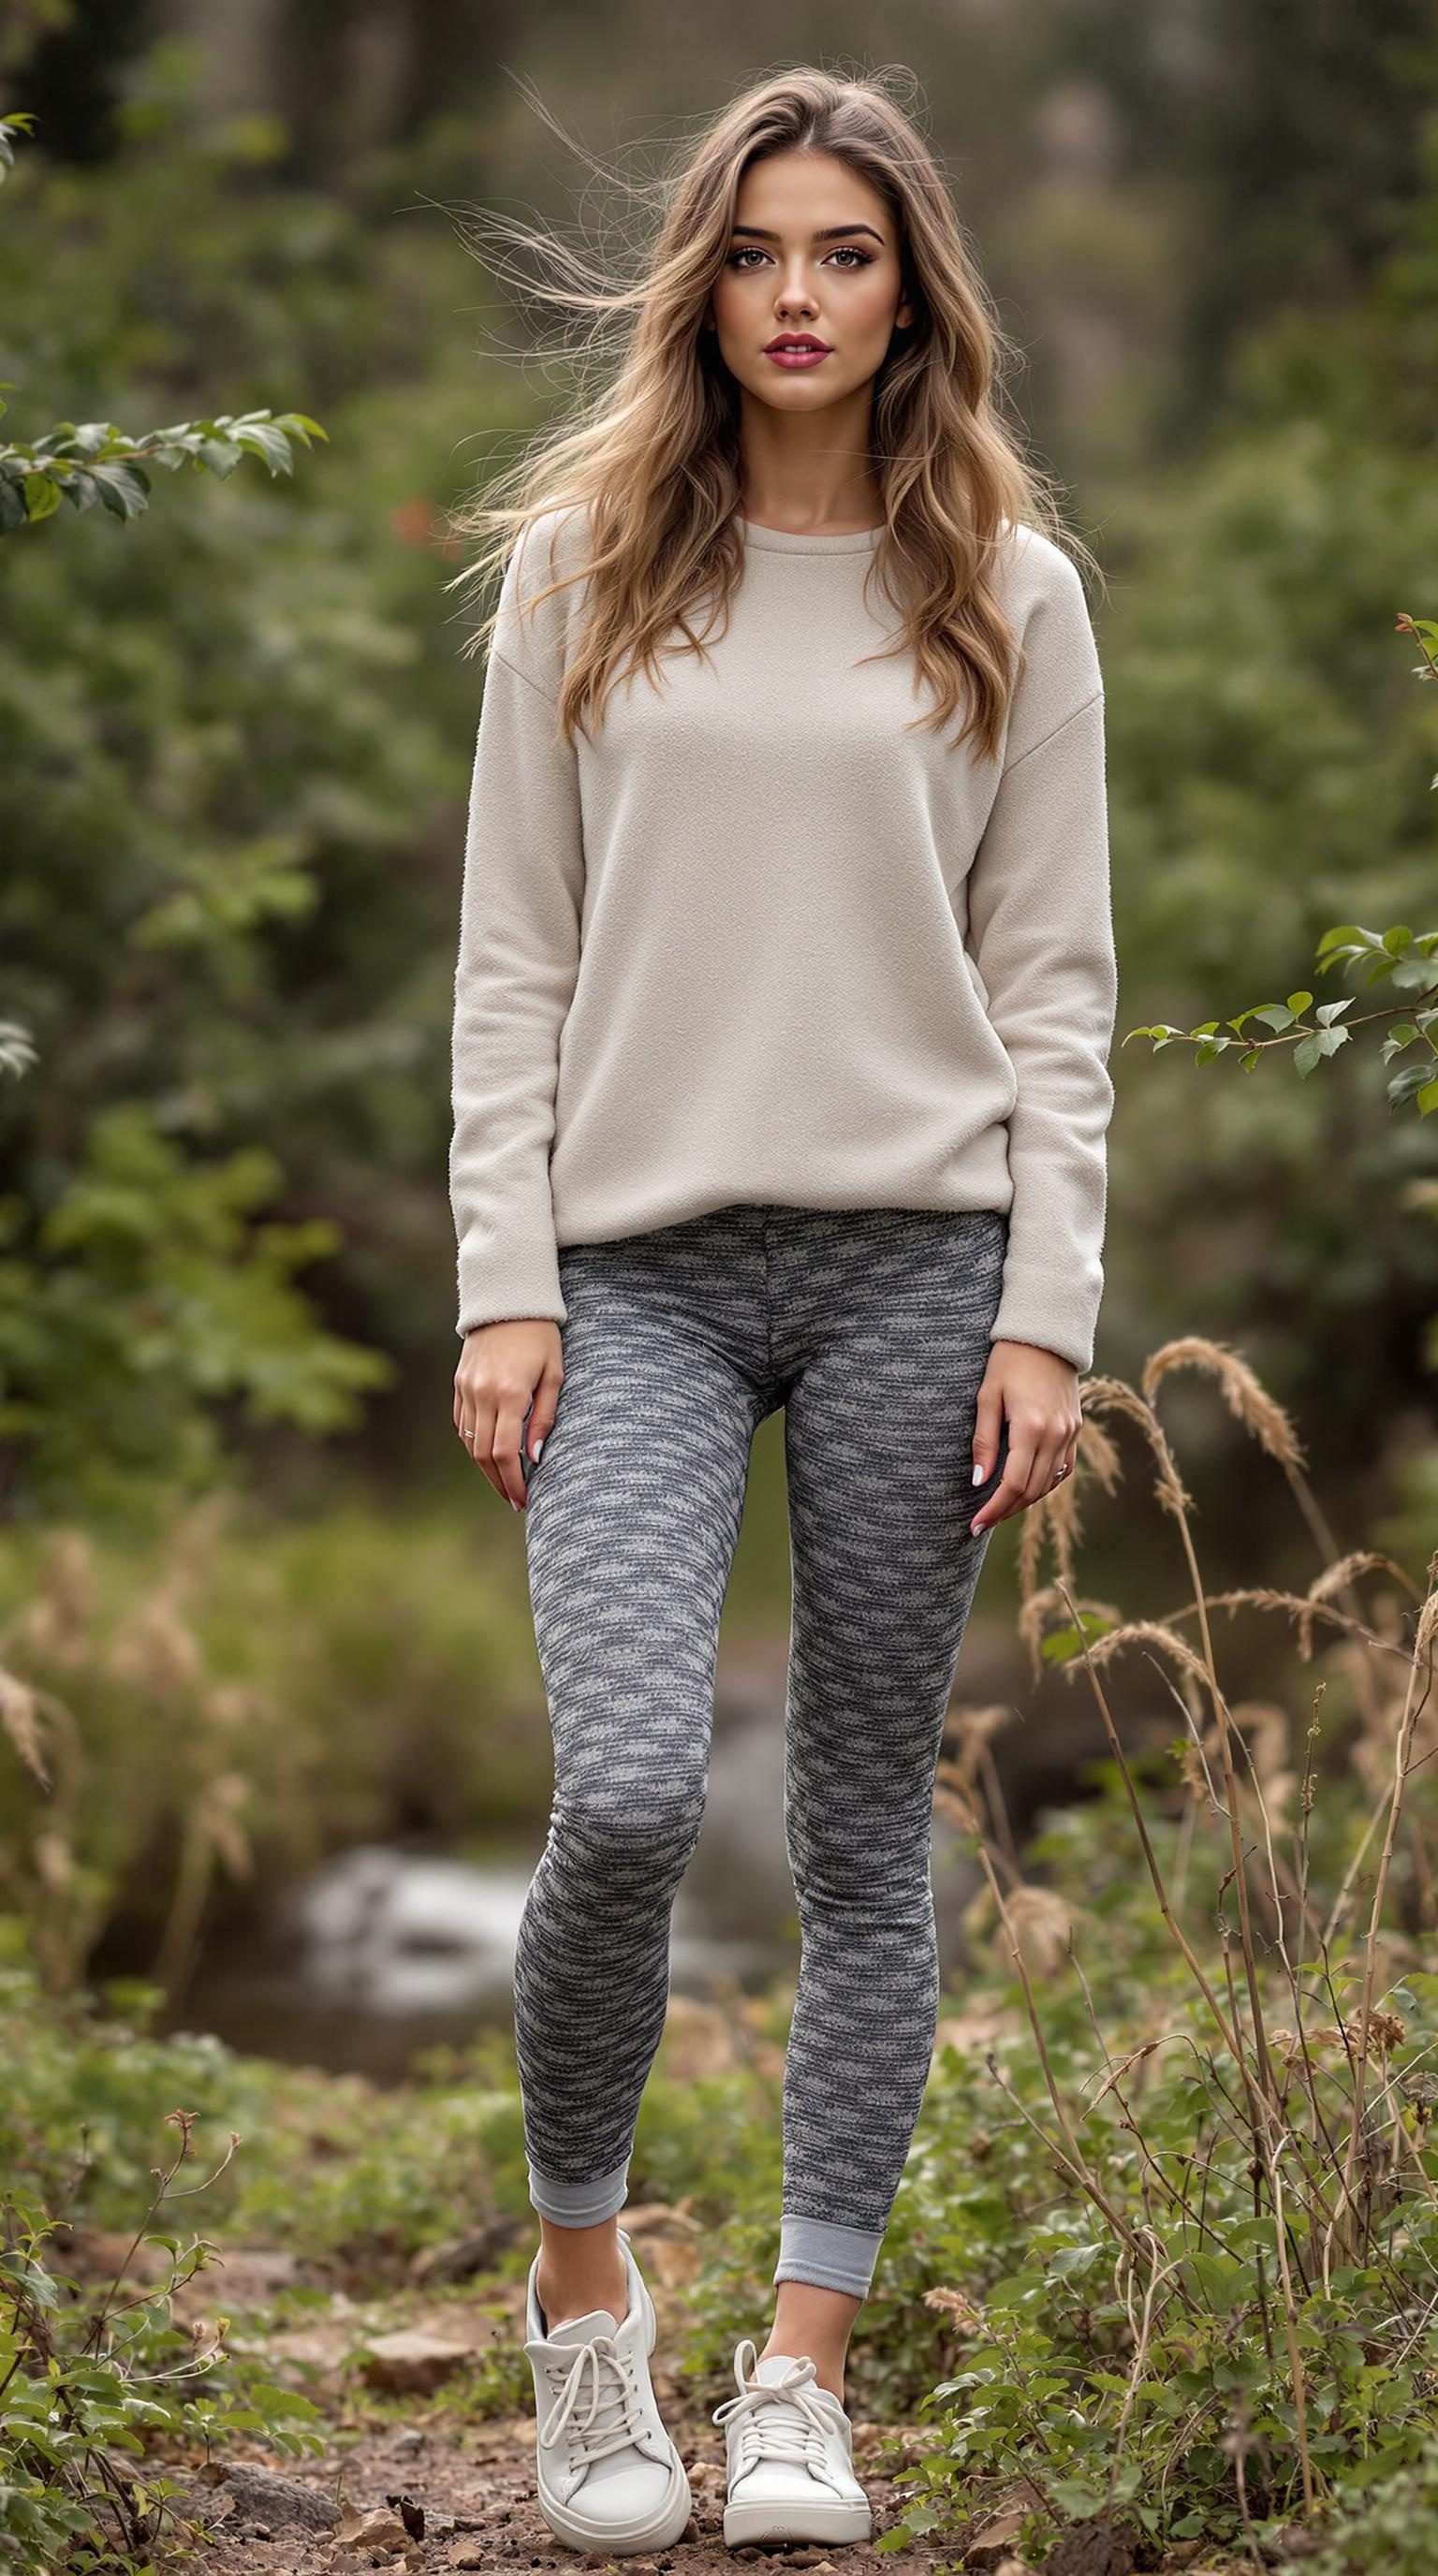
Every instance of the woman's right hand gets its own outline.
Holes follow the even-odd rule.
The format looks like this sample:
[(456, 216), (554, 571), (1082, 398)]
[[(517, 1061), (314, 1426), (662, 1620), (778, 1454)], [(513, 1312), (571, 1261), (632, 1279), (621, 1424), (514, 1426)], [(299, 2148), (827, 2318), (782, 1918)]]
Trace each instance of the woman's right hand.
[(517, 1509), (525, 1508), (525, 1486), (520, 1444), (533, 1460), (552, 1426), (563, 1376), (562, 1344), (559, 1324), (547, 1319), (502, 1320), (471, 1329), (465, 1336), (455, 1376), (454, 1418), (457, 1432), (495, 1489)]

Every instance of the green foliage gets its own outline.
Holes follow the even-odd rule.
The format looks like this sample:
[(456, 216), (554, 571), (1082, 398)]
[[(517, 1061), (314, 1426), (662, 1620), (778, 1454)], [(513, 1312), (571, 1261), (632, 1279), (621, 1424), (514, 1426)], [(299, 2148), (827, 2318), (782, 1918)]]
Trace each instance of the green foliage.
[[(122, 149), (98, 169), (58, 169), (37, 152), (0, 227), (5, 376), (24, 375), (26, 403), (83, 423), (120, 410), (242, 424), (275, 470), (200, 490), (190, 472), (118, 549), (87, 519), (66, 542), (7, 547), (0, 667), (0, 844), (25, 855), (0, 886), (5, 1018), (0, 1025), (0, 1141), (10, 1299), (0, 1360), (4, 1483), (10, 1511), (153, 1519), (175, 1482), (199, 1487), (260, 1457), (265, 1423), (294, 1425), (313, 1442), (360, 1424), (360, 1399), (394, 1380), (378, 1352), (432, 1350), (452, 1327), (453, 1246), (443, 1188), (448, 1023), (463, 802), (478, 694), (442, 624), (436, 538), (458, 447), (487, 416), (452, 315), (454, 274), (378, 200), (373, 208), (257, 186), (251, 127), (209, 118), (179, 81), (157, 75), (121, 118)], [(133, 1155), (168, 1156), (161, 1200), (176, 1233), (134, 1244), (114, 1319), (98, 1236), (72, 1237), (70, 1211), (93, 1200), (104, 1111), (124, 1119)], [(322, 496), (279, 471), (281, 421), (311, 418), (318, 385), (331, 438)], [(243, 1240), (195, 1282), (194, 1214), (233, 1184)], [(283, 387), (270, 415), (236, 410), (233, 387)], [(202, 1384), (194, 1346), (215, 1335), (215, 1383)], [(174, 1376), (151, 1373), (157, 1334), (176, 1351)], [(135, 1435), (153, 1402), (153, 1438)]]
[[(1104, 632), (1118, 937), (1128, 1009), (1160, 1047), (1187, 1040), (1201, 1063), (1238, 1051), (1243, 1063), (1288, 1045), (1301, 1073), (1348, 1052), (1339, 1006), (1274, 1024), (1270, 1039), (1214, 1016), (1216, 996), (1288, 995), (1327, 923), (1431, 921), (1432, 819), (1438, 692), (1411, 688), (1388, 645), (1394, 624), (1426, 641), (1402, 604), (1438, 541), (1438, 492), (1431, 470), (1433, 212), (1438, 203), (1438, 125), (1422, 122), (1422, 188), (1390, 206), (1391, 244), (1359, 292), (1265, 316), (1236, 343), (1214, 436), (1163, 488), (1117, 492), (1104, 520), (1123, 605)], [(1123, 1084), (1112, 1136), (1113, 1281), (1106, 1315), (1111, 1336), (1233, 1332), (1279, 1394), (1318, 1390), (1333, 1456), (1367, 1452), (1390, 1404), (1410, 1401), (1415, 1366), (1432, 1353), (1432, 1239), (1423, 1223), (1434, 1044), (1425, 1008), (1387, 1086), (1390, 1106), (1418, 1102), (1417, 1120), (1375, 1119), (1382, 1065), (1354, 1048), (1345, 1081), (1184, 1086), (1171, 1069)], [(1407, 966), (1422, 975), (1432, 941), (1412, 941)]]
[[(238, 2434), (292, 2455), (321, 2447), (311, 2401), (266, 2379), (261, 2368), (224, 2350), (224, 2316), (194, 2335), (174, 2318), (173, 2294), (209, 2265), (213, 2241), (188, 2231), (171, 2234), (170, 2200), (210, 2191), (229, 2168), (234, 2136), (212, 2173), (193, 2178), (195, 2112), (158, 2109), (175, 2080), (193, 2078), (210, 2091), (222, 2054), (202, 2042), (158, 2047), (120, 2022), (91, 2027), (82, 1997), (58, 2024), (23, 1968), (0, 1966), (0, 2026), (7, 2048), (7, 2082), (0, 2106), (0, 2550), (25, 2551), (24, 2565), (61, 2566), (83, 2540), (87, 2564), (132, 2569), (165, 2531), (167, 2502), (179, 2489), (156, 2462), (156, 2449), (224, 2444)], [(98, 2283), (69, 2271), (62, 2258), (79, 2207), (99, 2208), (130, 2235), (129, 2249), (113, 2274)], [(169, 2164), (140, 2168), (163, 2126), (178, 2132)], [(167, 2258), (142, 2281), (135, 2278), (136, 2257)]]
[[(937, 2077), (927, 2147), (931, 2185), (944, 2176), (942, 2248), (959, 2359), (920, 2408), (938, 2434), (922, 2464), (902, 2474), (921, 2510), (904, 2518), (908, 2532), (948, 2526), (974, 2484), (987, 2496), (1024, 2477), (1045, 2497), (1020, 2544), (1027, 2556), (1051, 2545), (1070, 2521), (1123, 2506), (1156, 2544), (1202, 2536), (1209, 2544), (1239, 2544), (1247, 2520), (1265, 2537), (1302, 2512), (1298, 2434), (1273, 2213), (1254, 2214), (1254, 2177), (1234, 2128), (1229, 2078), (1169, 1972), (1138, 2013), (1123, 2010), (1124, 1945), (1085, 1944), (1082, 1969), (1104, 2032), (1099, 2042), (1080, 1992), (1044, 1996), (1043, 2066), (1032, 2037), (997, 2044), (988, 2061), (1010, 2113), (977, 2118), (960, 2067), (946, 2063)], [(1298, 2212), (1286, 2223), (1284, 2258), (1303, 2282), (1293, 2314), (1308, 2450), (1325, 2491), (1341, 2492), (1417, 2458), (1438, 2343), (1418, 2317), (1437, 2238), (1426, 2186), (1417, 2175), (1403, 2214), (1372, 2261), (1309, 2271), (1320, 2244)], [(1075, 2110), (1085, 2166), (1133, 2242), (1129, 2254), (1080, 2193), (1070, 2197), (1072, 2166), (1045, 2138), (1049, 2075)], [(1436, 2025), (1430, 2003), (1404, 2044), (1405, 2065), (1431, 2049)], [(1342, 2086), (1325, 2078), (1320, 2090), (1325, 2117), (1340, 2115)]]
[[(46, 1996), (28, 1956), (26, 1928), (14, 1916), (0, 1916), (0, 2034), (7, 2074), (0, 2100), (0, 2172), (55, 2213), (111, 2230), (123, 2226), (147, 2188), (160, 2123), (179, 2098), (222, 2140), (235, 2128), (248, 2132), (257, 2122), (263, 2096), (254, 2074), (216, 2039), (203, 2033), (158, 2040), (151, 2027), (161, 1998), (155, 1989), (133, 1982), (112, 1984), (102, 1995), (81, 1986), (62, 2002)], [(237, 2173), (230, 2165), (210, 2186), (210, 2211), (224, 2215), (234, 2207)]]
[[(1417, 1046), (1420, 1055), (1390, 1079), (1387, 1092), (1390, 1111), (1413, 1101), (1421, 1116), (1438, 1109), (1438, 1037), (1438, 930), (1416, 936), (1408, 925), (1397, 925), (1380, 934), (1352, 922), (1328, 928), (1317, 945), (1319, 973), (1340, 965), (1366, 964), (1366, 984), (1388, 983), (1404, 996), (1400, 1002), (1363, 1015), (1357, 1026), (1377, 1020), (1395, 1020), (1381, 1048), (1384, 1061)], [(1338, 1024), (1356, 997), (1350, 995), (1319, 1004), (1314, 1028), (1302, 1020), (1315, 998), (1303, 989), (1279, 1002), (1250, 1006), (1221, 1025), (1212, 1019), (1186, 1032), (1163, 1023), (1129, 1030), (1128, 1036), (1147, 1035), (1155, 1041), (1154, 1051), (1185, 1036), (1196, 1044), (1195, 1064), (1207, 1064), (1240, 1043), (1245, 1049), (1240, 1059), (1243, 1071), (1254, 1071), (1264, 1053), (1291, 1045), (1295, 1072), (1305, 1078), (1349, 1042), (1353, 1026)], [(1425, 655), (1415, 674), (1428, 681), (1438, 680), (1438, 627), (1403, 614), (1398, 628), (1415, 635)], [(1260, 1020), (1274, 1035), (1254, 1041), (1244, 1023)]]
[[(1438, 2560), (1438, 2440), (1427, 2430), (1417, 2432), (1407, 2466), (1350, 2479), (1340, 2510), (1328, 2520), (1319, 2544), (1301, 2557), (1304, 2576), (1369, 2576), (1379, 2568), (1385, 2576), (1427, 2576)], [(1424, 2411), (1431, 2417), (1431, 2401)]]
[[(1424, 1048), (1418, 1063), (1402, 1068), (1387, 1084), (1390, 1110), (1412, 1101), (1422, 1116), (1438, 1108), (1438, 1041), (1432, 1036), (1438, 1017), (1438, 930), (1418, 935), (1402, 924), (1379, 934), (1353, 923), (1327, 929), (1318, 945), (1319, 971), (1361, 960), (1368, 964), (1368, 984), (1386, 980), (1398, 986), (1404, 998), (1383, 1010), (1364, 1014), (1363, 1021), (1394, 1020), (1381, 1050), (1385, 1061), (1417, 1044)], [(1340, 1015), (1353, 1007), (1354, 995), (1318, 1004), (1313, 1028), (1302, 1017), (1313, 1006), (1314, 994), (1300, 989), (1281, 1002), (1250, 1006), (1223, 1025), (1211, 1019), (1186, 1032), (1164, 1023), (1130, 1030), (1125, 1037), (1150, 1036), (1155, 1052), (1178, 1039), (1196, 1043), (1195, 1063), (1202, 1065), (1241, 1045), (1241, 1069), (1252, 1072), (1265, 1052), (1292, 1045), (1294, 1071), (1305, 1078), (1349, 1041), (1353, 1028), (1339, 1024)], [(1275, 1033), (1256, 1042), (1243, 1025), (1255, 1018)]]
[(514, 2106), (512, 2048), (497, 2037), (481, 2040), (461, 2059), (438, 2060), (412, 2088), (379, 2089), (360, 2077), (336, 2078), (244, 2056), (207, 2033), (155, 2034), (163, 1992), (148, 1981), (124, 1980), (48, 1998), (26, 1954), (26, 1934), (17, 1919), (0, 1916), (0, 2033), (8, 2075), (0, 2105), (0, 2171), (73, 2224), (123, 2228), (147, 2184), (159, 2125), (180, 2098), (210, 2138), (237, 2137), (241, 2148), (207, 2184), (207, 2209), (228, 2235), (342, 2254), (375, 2276), (493, 2207), (489, 2146), (496, 2141), (495, 2173), (522, 2187), (524, 2166), (504, 2146)]
[[(139, 516), (148, 505), (151, 483), (146, 464), (174, 472), (187, 462), (224, 480), (248, 453), (262, 458), (271, 474), (293, 474), (293, 443), (327, 437), (320, 424), (303, 413), (260, 411), (182, 423), (134, 439), (110, 422), (60, 423), (33, 442), (0, 442), (0, 536), (50, 518), (64, 504), (81, 513), (99, 504), (123, 522)], [(0, 120), (0, 179), (14, 163), (13, 134), (33, 130), (34, 118), (22, 111)]]
[(99, 503), (122, 523), (138, 517), (148, 506), (152, 482), (146, 465), (176, 471), (185, 464), (223, 479), (250, 453), (263, 459), (272, 475), (293, 473), (292, 442), (327, 437), (320, 425), (302, 413), (261, 411), (177, 424), (134, 438), (110, 422), (61, 422), (32, 442), (0, 442), (0, 536), (42, 522), (66, 506), (80, 514)]
[(339, 1228), (321, 1217), (290, 1225), (254, 1221), (283, 1185), (278, 1161), (264, 1146), (241, 1149), (212, 1164), (188, 1159), (140, 1104), (101, 1111), (85, 1136), (83, 1156), (36, 1226), (17, 1192), (0, 1201), (0, 1433), (22, 1479), (27, 1511), (71, 1505), (118, 1522), (134, 1518), (136, 1497), (213, 1487), (227, 1463), (222, 1406), (233, 1401), (253, 1423), (288, 1422), (315, 1436), (356, 1421), (361, 1395), (392, 1376), (388, 1359), (322, 1330), (294, 1275), (337, 1249)]

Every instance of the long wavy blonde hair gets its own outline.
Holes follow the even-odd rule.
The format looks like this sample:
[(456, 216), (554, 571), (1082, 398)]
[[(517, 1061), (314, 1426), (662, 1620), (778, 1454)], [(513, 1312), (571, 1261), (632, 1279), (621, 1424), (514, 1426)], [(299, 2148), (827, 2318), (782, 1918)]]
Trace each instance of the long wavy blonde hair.
[[(603, 383), (530, 439), (518, 462), (488, 479), (480, 497), (450, 515), (456, 540), (479, 550), (446, 587), (486, 589), (502, 572), (533, 521), (549, 511), (587, 511), (585, 561), (534, 599), (581, 578), (590, 584), (562, 683), (558, 717), (565, 740), (597, 723), (610, 690), (626, 669), (650, 668), (679, 631), (703, 651), (691, 619), (702, 601), (724, 619), (743, 564), (739, 390), (702, 318), (729, 249), (741, 176), (757, 159), (796, 149), (835, 155), (877, 191), (898, 231), (903, 287), (914, 299), (914, 322), (896, 333), (872, 383), (871, 452), (885, 519), (867, 578), (880, 581), (903, 621), (891, 652), (911, 651), (934, 702), (920, 721), (939, 730), (965, 705), (956, 745), (971, 734), (983, 756), (996, 756), (1011, 690), (1025, 660), (1003, 614), (990, 567), (1008, 526), (1033, 525), (1097, 573), (1091, 552), (1065, 528), (1051, 479), (1031, 462), (998, 407), (1020, 353), (1001, 328), (933, 150), (897, 96), (894, 72), (849, 77), (802, 65), (754, 83), (713, 118), (684, 153), (677, 172), (637, 192), (658, 208), (627, 284), (595, 274), (585, 253), (519, 219), (483, 213), (473, 231), (490, 270), (508, 277), (506, 245), (536, 251), (556, 275), (537, 286), (542, 299), (594, 316), (584, 357), (601, 360)], [(498, 610), (498, 594), (463, 649), (487, 651)]]

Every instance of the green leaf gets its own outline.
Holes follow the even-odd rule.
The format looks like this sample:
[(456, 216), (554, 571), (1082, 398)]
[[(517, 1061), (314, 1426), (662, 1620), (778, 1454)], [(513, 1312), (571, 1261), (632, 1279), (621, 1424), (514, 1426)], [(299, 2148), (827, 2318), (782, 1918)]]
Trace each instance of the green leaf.
[(16, 2281), (37, 2306), (52, 2310), (59, 2308), (59, 2289), (46, 2270), (23, 2252), (17, 2250), (0, 2256), (0, 2280), (8, 2276)]
[(1425, 1059), (1398, 1072), (1387, 1085), (1387, 1096), (1391, 1108), (1400, 1107), (1423, 1092), (1434, 1078), (1430, 1059)]
[(226, 479), (235, 469), (242, 459), (243, 449), (231, 439), (202, 437), (196, 451), (201, 462), (220, 479)]
[(1087, 2271), (1102, 2257), (1105, 2249), (1099, 2242), (1087, 2241), (1058, 2247), (1048, 2258), (1048, 2268), (1055, 2277), (1065, 2278)]
[(24, 478), (23, 487), (27, 516), (31, 522), (38, 522), (50, 516), (59, 508), (62, 495), (58, 482), (47, 474), (31, 474)]
[(1076, 2520), (1083, 2520), (1096, 2513), (1102, 2500), (1100, 2491), (1075, 2478), (1051, 2478), (1047, 2482), (1048, 2490), (1066, 2513)]
[(288, 440), (280, 430), (269, 424), (245, 424), (236, 428), (233, 434), (236, 443), (261, 455), (269, 463), (272, 474), (279, 472), (293, 475), (293, 460)]
[(125, 520), (133, 519), (145, 511), (150, 485), (141, 467), (127, 464), (102, 462), (92, 467), (92, 477), (104, 505), (113, 515)]

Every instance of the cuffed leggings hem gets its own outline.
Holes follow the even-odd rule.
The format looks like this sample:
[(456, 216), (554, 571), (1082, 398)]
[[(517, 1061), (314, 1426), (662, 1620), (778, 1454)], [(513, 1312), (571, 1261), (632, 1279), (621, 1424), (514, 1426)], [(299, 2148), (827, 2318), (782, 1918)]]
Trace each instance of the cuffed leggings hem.
[(865, 2298), (869, 2292), (885, 2230), (867, 2231), (847, 2224), (795, 2213), (781, 2215), (779, 2256), (772, 2281), (795, 2280)]
[(529, 2161), (528, 2169), (530, 2200), (539, 2215), (552, 2223), (574, 2227), (592, 2226), (620, 2212), (627, 2197), (628, 2157), (622, 2166), (595, 2181), (573, 2182), (543, 2177)]

